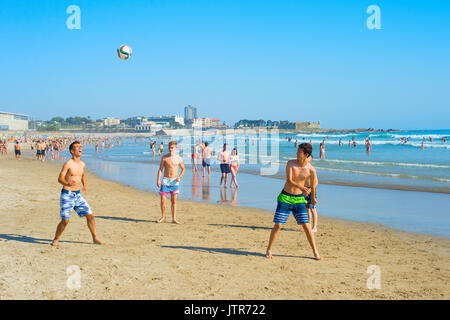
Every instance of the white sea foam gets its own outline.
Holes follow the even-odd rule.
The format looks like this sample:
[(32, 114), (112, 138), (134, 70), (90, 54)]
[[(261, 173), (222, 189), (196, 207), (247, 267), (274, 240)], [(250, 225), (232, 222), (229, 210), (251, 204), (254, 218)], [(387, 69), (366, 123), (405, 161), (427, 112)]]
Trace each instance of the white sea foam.
[(342, 169), (330, 168), (320, 167), (316, 166), (316, 169), (328, 171), (339, 172), (345, 172), (355, 174), (371, 175), (376, 176), (380, 176), (398, 178), (416, 179), (425, 180), (429, 180), (443, 182), (450, 183), (450, 179), (436, 177), (424, 176), (419, 176), (403, 174), (393, 173), (384, 173), (378, 172), (362, 171), (358, 170)]
[(397, 166), (414, 167), (431, 168), (450, 169), (450, 165), (429, 164), (419, 163), (415, 163), (393, 162), (386, 162), (364, 161), (348, 160), (328, 159), (318, 159), (317, 161), (348, 164), (359, 164), (363, 165), (380, 166)]

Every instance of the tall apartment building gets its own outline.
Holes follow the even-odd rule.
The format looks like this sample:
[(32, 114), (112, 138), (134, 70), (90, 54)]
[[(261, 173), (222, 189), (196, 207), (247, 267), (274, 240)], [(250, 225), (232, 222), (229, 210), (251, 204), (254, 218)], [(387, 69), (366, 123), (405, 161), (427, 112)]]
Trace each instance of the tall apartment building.
[(189, 105), (184, 108), (184, 119), (185, 121), (189, 120), (193, 120), (198, 118), (197, 112), (197, 108), (191, 105)]

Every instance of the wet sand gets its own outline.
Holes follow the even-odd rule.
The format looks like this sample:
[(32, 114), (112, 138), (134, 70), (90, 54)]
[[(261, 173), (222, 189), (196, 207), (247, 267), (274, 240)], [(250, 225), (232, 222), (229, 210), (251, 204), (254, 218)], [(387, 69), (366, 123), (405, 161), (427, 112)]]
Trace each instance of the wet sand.
[[(159, 198), (156, 194), (101, 179), (88, 171), (87, 180), (89, 193), (86, 197), (95, 214), (99, 237), (108, 244), (103, 246), (93, 245), (85, 220), (79, 218), (74, 212), (57, 248), (50, 246), (59, 220), (59, 195), (61, 187), (57, 182), (61, 164), (49, 162), (43, 163), (26, 159), (18, 162), (10, 155), (0, 158), (0, 172), (2, 187), (0, 194), (0, 299), (450, 299), (450, 239), (398, 231), (380, 225), (329, 218), (321, 216), (316, 241), (323, 261), (315, 261), (305, 236), (291, 216), (276, 241), (273, 252), (275, 259), (265, 259), (265, 252), (272, 224), (273, 213), (265, 210), (186, 201), (178, 201), (178, 217), (180, 225), (170, 224), (170, 207), (165, 223), (156, 224), (160, 217)], [(371, 290), (367, 288), (368, 266), (377, 265), (381, 272), (381, 288)], [(67, 268), (72, 265), (81, 268), (81, 287), (77, 290), (69, 290)]]

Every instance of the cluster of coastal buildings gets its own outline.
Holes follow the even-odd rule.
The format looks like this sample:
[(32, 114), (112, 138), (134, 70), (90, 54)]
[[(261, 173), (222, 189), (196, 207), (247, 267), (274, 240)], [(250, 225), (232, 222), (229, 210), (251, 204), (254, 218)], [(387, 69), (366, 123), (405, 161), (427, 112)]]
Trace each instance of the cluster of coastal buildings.
[(230, 126), (216, 118), (212, 118), (198, 117), (198, 108), (189, 104), (184, 109), (184, 117), (179, 115), (152, 116), (148, 117), (142, 116), (136, 116), (124, 119), (120, 118), (109, 117), (93, 120), (89, 117), (70, 117), (65, 119), (61, 117), (55, 117), (48, 121), (32, 120), (29, 116), (25, 115), (6, 112), (0, 112), (0, 130), (17, 131), (35, 130), (42, 131), (77, 130), (90, 131), (117, 130), (130, 132), (155, 132), (166, 129), (199, 129), (203, 130), (212, 129), (243, 128), (273, 128), (299, 130), (306, 129), (320, 129), (320, 122), (312, 122), (308, 121), (304, 122), (252, 120), (243, 119)]

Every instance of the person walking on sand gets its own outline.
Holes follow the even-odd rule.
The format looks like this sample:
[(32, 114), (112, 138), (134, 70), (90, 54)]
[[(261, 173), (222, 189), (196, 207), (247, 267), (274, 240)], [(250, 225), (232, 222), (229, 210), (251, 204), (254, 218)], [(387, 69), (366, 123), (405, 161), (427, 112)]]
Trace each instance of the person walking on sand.
[[(176, 219), (176, 200), (179, 193), (179, 183), (185, 172), (185, 167), (182, 158), (176, 153), (177, 144), (174, 140), (169, 143), (169, 154), (164, 155), (161, 160), (160, 166), (157, 177), (157, 187), (160, 188), (161, 203), (161, 218), (156, 222), (160, 223), (164, 221), (166, 216), (166, 200), (170, 192), (171, 199), (172, 223), (179, 223)], [(179, 168), (181, 168), (180, 174), (178, 175)], [(163, 179), (160, 178), (163, 173)]]
[(220, 182), (220, 186), (222, 186), (223, 181), (224, 183), (225, 188), (227, 188), (227, 181), (228, 175), (231, 171), (229, 162), (230, 158), (230, 154), (229, 153), (226, 149), (227, 149), (227, 145), (225, 142), (223, 146), (223, 151), (219, 152), (218, 157), (219, 158), (217, 158), (220, 163), (220, 167), (222, 175), (221, 178)]
[(297, 151), (297, 159), (288, 161), (286, 168), (286, 182), (282, 190), (277, 199), (277, 206), (273, 220), (274, 224), (270, 235), (269, 242), (266, 253), (266, 258), (272, 258), (272, 247), (282, 227), (286, 222), (292, 210), (297, 223), (302, 226), (312, 250), (316, 260), (322, 260), (317, 249), (314, 236), (310, 226), (306, 206), (307, 201), (305, 198), (309, 193), (308, 189), (305, 185), (306, 180), (310, 179), (309, 184), (311, 187), (311, 203), (316, 206), (315, 192), (316, 178), (315, 169), (308, 163), (308, 159), (312, 155), (312, 145), (305, 143), (301, 143)]
[(80, 217), (86, 217), (88, 227), (91, 233), (94, 244), (106, 244), (99, 239), (97, 235), (95, 222), (93, 213), (89, 205), (80, 192), (81, 182), (83, 185), (83, 191), (86, 196), (88, 192), (87, 189), (85, 173), (85, 163), (81, 160), (82, 150), (82, 146), (80, 142), (76, 141), (70, 145), (69, 150), (72, 156), (72, 158), (65, 162), (59, 175), (58, 182), (63, 185), (60, 196), (60, 216), (61, 220), (57, 227), (55, 236), (52, 242), (52, 246), (58, 246), (60, 237), (69, 222), (71, 210), (74, 210)]

